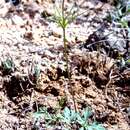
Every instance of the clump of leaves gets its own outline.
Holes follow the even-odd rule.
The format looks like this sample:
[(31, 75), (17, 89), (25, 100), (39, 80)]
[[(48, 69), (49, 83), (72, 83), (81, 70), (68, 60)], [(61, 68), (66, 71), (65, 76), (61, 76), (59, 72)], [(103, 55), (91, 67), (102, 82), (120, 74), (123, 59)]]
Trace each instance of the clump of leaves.
[(90, 109), (88, 108), (87, 108), (83, 110), (82, 114), (77, 114), (77, 121), (80, 126), (80, 129), (78, 130), (105, 130), (105, 129), (102, 125), (97, 123), (98, 122), (89, 123), (89, 118), (92, 114)]
[(70, 109), (67, 107), (66, 106), (62, 114), (61, 115), (61, 122), (62, 122), (67, 125), (70, 126), (72, 126), (72, 124), (76, 123), (77, 115), (77, 114), (74, 110)]
[(39, 128), (38, 130), (40, 129), (39, 125), (40, 120), (41, 118), (45, 120), (44, 121), (46, 128), (54, 127), (52, 126), (58, 124), (61, 119), (61, 115), (59, 114), (53, 113), (55, 114), (50, 114), (47, 109), (46, 107), (41, 107), (43, 108), (39, 108), (39, 110), (33, 114), (34, 119), (35, 117), (35, 122), (33, 127), (35, 128)]
[(97, 123), (98, 122), (90, 123), (89, 118), (92, 114), (91, 110), (88, 108), (85, 109), (80, 113), (68, 108), (69, 107), (65, 107), (65, 108), (62, 113), (49, 114), (46, 108), (41, 109), (40, 108), (38, 112), (34, 113), (34, 117), (38, 119), (40, 118), (38, 117), (43, 117), (45, 121), (46, 125), (46, 127), (50, 127), (54, 125), (58, 124), (62, 125), (65, 130), (69, 130), (73, 129), (73, 126), (76, 126), (76, 129), (83, 130), (105, 130), (105, 129), (102, 125)]

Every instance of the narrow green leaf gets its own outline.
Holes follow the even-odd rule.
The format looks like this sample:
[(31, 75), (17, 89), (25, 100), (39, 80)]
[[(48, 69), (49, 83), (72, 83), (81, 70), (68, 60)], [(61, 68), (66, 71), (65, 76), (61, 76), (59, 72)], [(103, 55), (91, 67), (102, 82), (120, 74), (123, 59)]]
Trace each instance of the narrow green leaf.
[(122, 27), (128, 28), (128, 21), (124, 20), (120, 20), (119, 23), (120, 23)]
[(129, 59), (125, 62), (130, 63), (130, 59)]

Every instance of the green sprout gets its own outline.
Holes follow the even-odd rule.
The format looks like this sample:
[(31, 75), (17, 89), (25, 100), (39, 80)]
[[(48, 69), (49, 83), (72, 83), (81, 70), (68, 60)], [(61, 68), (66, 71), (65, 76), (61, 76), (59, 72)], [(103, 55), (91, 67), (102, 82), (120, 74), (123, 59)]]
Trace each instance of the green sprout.
[(43, 107), (44, 108), (40, 108), (39, 111), (38, 111), (33, 114), (34, 118), (38, 120), (39, 119), (42, 117), (43, 117), (46, 124), (46, 127), (51, 127), (51, 128), (55, 126), (57, 124), (62, 124), (65, 130), (69, 130), (73, 129), (73, 125), (74, 125), (80, 130), (105, 130), (105, 128), (100, 124), (99, 124), (95, 121), (92, 123), (89, 122), (89, 119), (91, 115), (92, 117), (92, 113), (90, 109), (91, 108), (87, 108), (85, 109), (81, 112), (82, 113), (76, 112), (73, 110), (67, 107), (64, 108), (63, 112), (50, 114), (47, 110), (47, 108)]
[(38, 65), (35, 65), (34, 68), (34, 76), (37, 80), (39, 78), (40, 74), (40, 69)]
[(15, 67), (15, 65), (12, 58), (7, 58), (7, 59), (2, 61), (2, 66), (3, 72), (8, 73), (10, 73), (14, 71)]
[(77, 11), (73, 10), (74, 9), (73, 5), (72, 7), (69, 11), (67, 15), (67, 13), (65, 13), (65, 0), (62, 0), (62, 5), (61, 9), (57, 7), (56, 6), (56, 10), (53, 18), (54, 22), (56, 22), (58, 26), (62, 28), (63, 40), (64, 48), (64, 53), (63, 51), (64, 55), (64, 56), (66, 63), (66, 69), (65, 69), (67, 72), (67, 77), (70, 78), (69, 64), (68, 53), (67, 43), (66, 34), (66, 29), (70, 23), (71, 23), (75, 20), (78, 15), (77, 16)]
[[(67, 71), (67, 76), (69, 80), (69, 85), (71, 81), (71, 73), (69, 67), (69, 63), (68, 52), (67, 41), (66, 34), (66, 30), (69, 24), (73, 22), (76, 18), (78, 16), (77, 12), (78, 12), (78, 10), (76, 11), (74, 10), (74, 6), (72, 6), (72, 7), (68, 12), (67, 14), (65, 11), (65, 0), (62, 0), (62, 4), (61, 9), (56, 7), (56, 11), (53, 18), (54, 22), (56, 22), (58, 26), (62, 28), (63, 40), (64, 49), (63, 53), (65, 60), (66, 63), (65, 68), (66, 73)], [(76, 109), (76, 105), (74, 97), (74, 93), (72, 88), (71, 86), (71, 90), (74, 103), (75, 111)]]

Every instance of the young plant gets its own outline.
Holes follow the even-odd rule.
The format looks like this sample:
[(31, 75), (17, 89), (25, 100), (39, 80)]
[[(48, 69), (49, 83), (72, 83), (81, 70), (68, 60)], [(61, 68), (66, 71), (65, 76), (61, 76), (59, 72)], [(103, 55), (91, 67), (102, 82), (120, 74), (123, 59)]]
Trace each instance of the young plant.
[(67, 102), (67, 98), (65, 97), (61, 97), (61, 100), (60, 98), (58, 104), (60, 108), (64, 108), (65, 107)]
[(2, 65), (3, 73), (8, 74), (14, 71), (15, 69), (15, 65), (12, 58), (8, 58), (2, 61)]
[(87, 108), (83, 111), (82, 115), (80, 114), (77, 115), (77, 122), (84, 128), (86, 128), (88, 126), (88, 122), (87, 122), (89, 117), (92, 115), (91, 111)]
[(105, 130), (105, 129), (102, 125), (95, 122), (91, 124), (90, 124), (88, 120), (89, 118), (92, 114), (91, 110), (88, 108), (87, 108), (83, 110), (82, 114), (77, 114), (77, 122), (80, 126), (80, 129), (78, 130)]
[[(61, 124), (65, 130), (69, 130), (73, 129), (74, 124), (75, 125), (77, 129), (82, 130), (105, 130), (105, 129), (102, 125), (95, 122), (93, 123), (89, 123), (89, 118), (92, 114), (91, 110), (88, 108), (84, 109), (82, 112), (82, 113), (75, 112), (75, 111), (71, 109), (70, 110), (67, 106), (63, 111), (62, 113), (49, 114), (49, 113), (46, 108), (39, 109), (39, 111), (35, 113), (34, 112), (34, 116), (37, 120), (37, 122), (39, 118), (42, 117), (44, 118), (46, 125), (46, 127), (52, 127), (57, 124)], [(34, 124), (36, 124), (35, 122)]]
[(60, 113), (56, 114), (58, 113), (51, 114), (48, 112), (46, 107), (41, 107), (43, 108), (39, 108), (39, 110), (33, 114), (34, 120), (35, 118), (34, 127), (38, 127), (37, 128), (39, 127), (39, 123), (38, 123), (42, 117), (44, 119), (45, 125), (47, 128), (52, 127), (54, 125), (58, 124), (62, 118), (61, 114)]
[(38, 81), (40, 76), (40, 63), (35, 61), (35, 58), (34, 60), (33, 58), (32, 63), (28, 69), (28, 79), (31, 85), (38, 85)]
[(74, 124), (76, 121), (77, 117), (77, 113), (73, 110), (72, 110), (67, 107), (66, 106), (63, 112), (61, 120), (62, 118), (62, 122), (63, 122), (69, 125), (72, 124)]
[(64, 51), (65, 52), (63, 52), (66, 63), (66, 69), (65, 69), (67, 72), (67, 77), (70, 78), (69, 64), (68, 53), (67, 43), (66, 34), (66, 29), (70, 23), (74, 21), (77, 16), (77, 12), (75, 11), (73, 11), (73, 7), (72, 7), (67, 15), (65, 12), (65, 0), (62, 0), (62, 5), (61, 9), (56, 7), (56, 11), (54, 15), (53, 19), (57, 24), (58, 26), (62, 28), (63, 39)]
[[(63, 53), (65, 60), (66, 64), (65, 71), (67, 72), (67, 76), (69, 80), (69, 85), (70, 83), (71, 77), (71, 73), (69, 68), (69, 64), (68, 51), (67, 43), (66, 34), (66, 29), (71, 22), (73, 22), (78, 15), (77, 16), (77, 11), (73, 11), (73, 7), (72, 7), (67, 15), (65, 12), (65, 0), (62, 0), (62, 5), (61, 10), (59, 7), (59, 10), (56, 6), (56, 11), (54, 16), (53, 19), (57, 24), (58, 26), (62, 28), (63, 40), (64, 49)], [(75, 110), (76, 111), (77, 111), (76, 109), (76, 105), (74, 97), (74, 93), (72, 88), (71, 86), (71, 91), (73, 99)]]

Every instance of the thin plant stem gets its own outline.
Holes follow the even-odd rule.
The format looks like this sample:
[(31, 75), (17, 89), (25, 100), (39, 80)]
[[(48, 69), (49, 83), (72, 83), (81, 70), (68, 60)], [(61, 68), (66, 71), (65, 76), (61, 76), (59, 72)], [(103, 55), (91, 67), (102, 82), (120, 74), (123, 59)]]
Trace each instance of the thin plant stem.
[(66, 63), (66, 65), (67, 77), (70, 78), (69, 66), (67, 65), (69, 64), (67, 50), (66, 37), (66, 27), (64, 26), (65, 22), (64, 10), (64, 6), (65, 0), (63, 0), (62, 3), (62, 17), (63, 21), (62, 25), (63, 35), (63, 39), (64, 49), (64, 53), (63, 51)]
[(64, 55), (66, 63), (66, 65), (67, 77), (70, 78), (69, 65), (68, 66), (69, 63), (67, 51), (66, 37), (66, 32), (64, 31), (66, 31), (64, 27), (63, 29), (63, 36), (64, 50)]
[(67, 76), (69, 80), (69, 84), (71, 89), (72, 96), (74, 104), (74, 108), (76, 112), (77, 111), (76, 102), (75, 103), (74, 93), (73, 89), (71, 85), (71, 77), (69, 67), (69, 61), (68, 56), (67, 52), (68, 54), (67, 50), (68, 50), (66, 42), (66, 26), (64, 26), (66, 21), (66, 19), (64, 13), (64, 6), (65, 0), (63, 0), (62, 3), (62, 17), (63, 23), (62, 23), (63, 37), (64, 48), (64, 52), (63, 53), (65, 58), (66, 64), (66, 66)]

